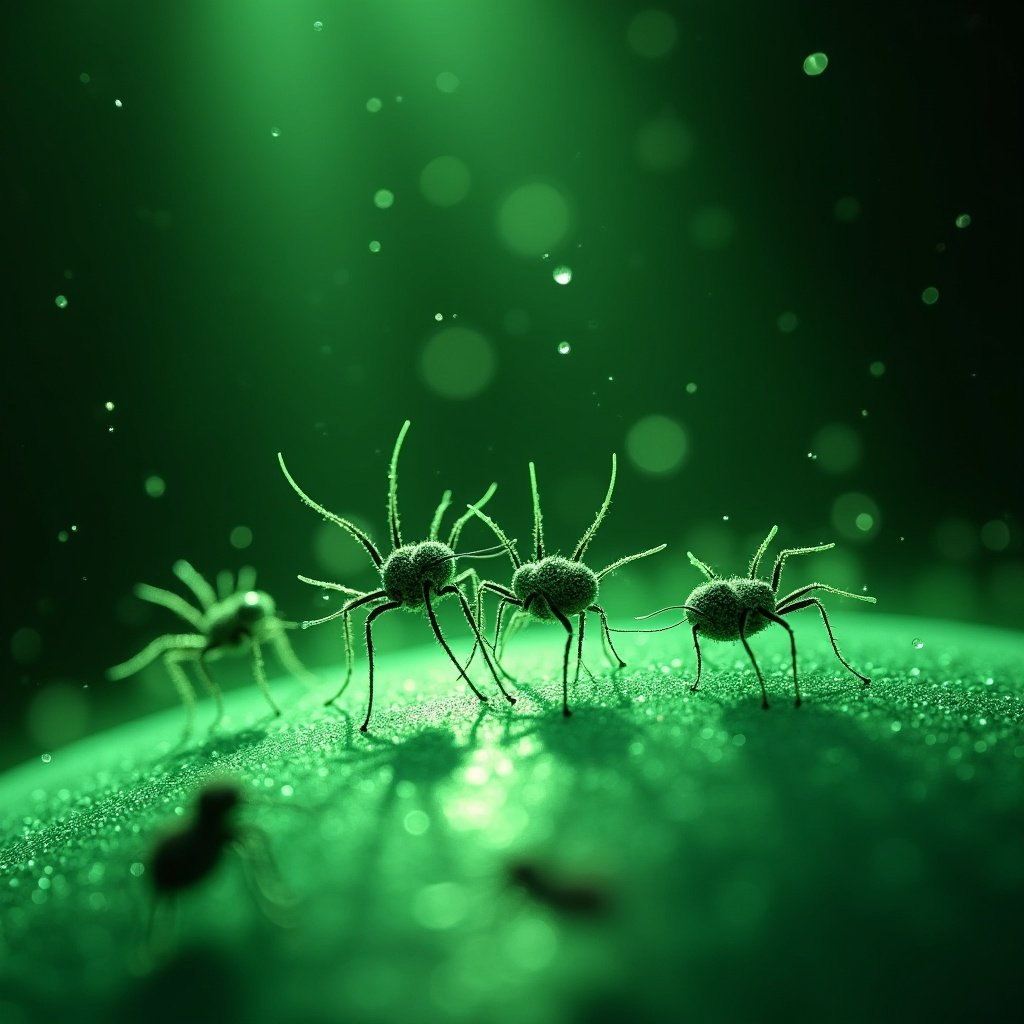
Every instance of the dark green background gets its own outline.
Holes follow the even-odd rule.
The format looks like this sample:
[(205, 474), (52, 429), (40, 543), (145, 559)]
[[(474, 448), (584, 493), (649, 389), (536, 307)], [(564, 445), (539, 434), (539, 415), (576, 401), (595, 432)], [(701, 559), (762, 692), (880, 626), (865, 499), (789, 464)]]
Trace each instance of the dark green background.
[[(823, 579), (878, 595), (881, 610), (1019, 626), (1024, 605), (1019, 456), (1020, 239), (1019, 8), (1006, 3), (662, 3), (679, 28), (675, 47), (662, 59), (643, 59), (628, 46), (628, 26), (644, 5), (492, 1), (319, 3), (25, 4), (6, 16), (3, 59), (6, 287), (2, 418), (5, 455), (3, 761), (8, 764), (109, 721), (174, 701), (167, 682), (108, 684), (101, 672), (176, 625), (129, 597), (137, 580), (172, 587), (171, 562), (185, 556), (207, 574), (251, 560), (288, 617), (306, 618), (324, 605), (294, 574), (331, 575), (314, 550), (317, 520), (286, 487), (273, 458), (279, 448), (308, 492), (384, 537), (385, 465), (401, 421), (412, 419), (401, 475), (406, 529), (424, 529), (441, 489), (451, 486), (460, 504), (500, 481), (491, 512), (521, 542), (529, 535), (527, 460), (537, 460), (551, 547), (572, 545), (600, 502), (612, 450), (621, 456), (617, 501), (592, 550), (595, 565), (665, 540), (671, 549), (608, 586), (607, 605), (616, 622), (686, 594), (698, 580), (683, 556), (688, 546), (724, 571), (739, 570), (773, 522), (783, 545), (838, 539), (840, 558), (819, 563)], [(433, 393), (419, 369), (438, 312), (486, 335), (497, 357), (494, 378), (478, 396), (456, 402)], [(573, 204), (574, 227), (546, 260), (509, 253), (494, 226), (503, 195), (536, 178), (555, 184)], [(644, 475), (626, 455), (629, 428), (650, 413), (674, 418), (688, 434), (688, 456), (674, 474)], [(659, 174), (636, 159), (635, 138), (647, 121), (674, 116), (693, 138), (690, 159)], [(459, 156), (474, 176), (466, 200), (445, 210), (425, 203), (417, 185), (421, 167), (441, 153)], [(863, 443), (859, 463), (837, 474), (806, 458), (820, 429), (847, 425)], [(869, 537), (843, 537), (833, 521), (833, 502), (849, 491), (871, 496), (881, 514)], [(708, 249), (693, 233), (708, 208), (728, 210), (735, 230), (727, 245)], [(337, 636), (324, 630), (296, 637), (298, 653), (315, 668), (337, 660)], [(396, 615), (382, 643), (424, 638), (425, 624)], [(1007, 546), (993, 552), (978, 539), (992, 520), (1007, 523)], [(831, 59), (823, 76), (806, 77), (801, 61), (818, 49)], [(372, 584), (353, 543), (351, 568), (342, 583)], [(227, 538), (239, 524), (253, 530), (253, 546), (238, 552)], [(509, 333), (509, 310), (528, 313), (527, 332)], [(151, 473), (167, 481), (158, 501), (142, 488)], [(566, 288), (550, 278), (559, 261), (575, 271)], [(845, 196), (861, 210), (851, 222), (834, 212)], [(374, 207), (378, 188), (395, 192), (392, 209)], [(442, 71), (459, 77), (453, 94), (436, 87)], [(791, 334), (776, 327), (787, 310), (800, 320)], [(940, 289), (937, 305), (921, 303), (926, 286)], [(489, 542), (475, 526), (466, 543)]]

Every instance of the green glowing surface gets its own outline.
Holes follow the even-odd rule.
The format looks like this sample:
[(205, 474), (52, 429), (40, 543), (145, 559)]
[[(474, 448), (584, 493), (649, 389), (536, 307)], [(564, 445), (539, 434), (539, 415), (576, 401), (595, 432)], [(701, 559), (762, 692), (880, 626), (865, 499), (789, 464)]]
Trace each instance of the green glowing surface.
[[(875, 679), (866, 691), (835, 662), (814, 616), (795, 616), (806, 704), (794, 709), (782, 631), (755, 637), (774, 706), (762, 712), (756, 683), (738, 644), (707, 644), (703, 690), (691, 696), (692, 652), (685, 631), (621, 639), (630, 668), (577, 686), (574, 717), (564, 721), (558, 706), (558, 631), (537, 626), (510, 641), (509, 670), (537, 681), (509, 714), (494, 699), (483, 715), (434, 648), (385, 655), (371, 736), (356, 732), (364, 695), (354, 683), (341, 712), (318, 708), (319, 695), (283, 681), (273, 684), (287, 714), (269, 722), (255, 687), (229, 694), (226, 729), (189, 750), (171, 749), (183, 715), (177, 707), (12, 770), (0, 782), (4, 850), (0, 857), (0, 1017), (6, 1020), (472, 1021), (659, 1020), (684, 1008), (691, 1019), (851, 1020), (994, 1015), (1014, 997), (1023, 879), (1022, 635), (945, 622), (839, 611), (832, 616), (846, 656)], [(299, 901), (291, 928), (274, 924), (259, 911), (236, 856), (182, 900), (170, 950), (156, 965), (146, 966), (147, 850), (204, 777), (230, 773), (252, 794), (244, 819), (266, 830), (285, 880)], [(508, 865), (527, 860), (565, 881), (596, 885), (610, 903), (605, 914), (576, 917), (539, 902), (507, 881)], [(596, 641), (586, 657), (597, 672), (602, 660)]]

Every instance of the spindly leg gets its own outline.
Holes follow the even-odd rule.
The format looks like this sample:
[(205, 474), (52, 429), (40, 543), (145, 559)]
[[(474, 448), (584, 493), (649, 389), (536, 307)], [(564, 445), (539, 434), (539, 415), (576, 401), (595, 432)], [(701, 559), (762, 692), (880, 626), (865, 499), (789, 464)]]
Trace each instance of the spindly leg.
[(763, 709), (768, 709), (769, 707), (764, 679), (753, 652), (746, 638), (745, 631), (750, 612), (749, 608), (743, 610), (740, 621), (739, 628), (739, 637), (744, 646), (753, 665), (759, 681), (762, 691), (763, 701), (762, 705)]
[(790, 640), (794, 686), (795, 690), (795, 706), (799, 707), (802, 703), (797, 676), (797, 670), (795, 637), (792, 629), (787, 622), (777, 614), (759, 606), (758, 612), (766, 618), (780, 625), (788, 631)]
[(771, 584), (772, 590), (777, 594), (784, 565), (789, 556), (816, 553), (829, 550), (835, 547), (834, 541), (823, 545), (785, 549), (779, 552), (774, 565)]
[[(548, 600), (548, 606), (551, 611), (567, 631), (567, 636), (564, 653), (563, 664), (563, 715), (568, 718), (571, 714), (567, 699), (567, 687), (568, 667), (573, 638), (573, 630), (569, 619), (556, 607)], [(529, 597), (524, 604), (524, 610), (528, 610), (527, 606), (531, 603)]]
[[(303, 681), (307, 686), (314, 686), (319, 684), (317, 677), (305, 667), (295, 654), (291, 644), (285, 632), (281, 630), (271, 637), (276, 656), (288, 674)], [(349, 619), (346, 615), (344, 621), (347, 631), (346, 655), (350, 660), (351, 642), (351, 633)]]
[(606, 613), (602, 607), (595, 604), (588, 607), (588, 611), (596, 612), (599, 616), (601, 621), (604, 639), (621, 668), (626, 666), (625, 662), (618, 653), (612, 642), (610, 635), (610, 630)]
[(220, 724), (224, 716), (224, 703), (222, 691), (207, 669), (205, 662), (205, 652), (201, 652), (196, 662), (196, 671), (205, 689), (215, 701), (216, 715), (210, 726), (211, 731)]
[(692, 630), (693, 641), (696, 654), (697, 664), (697, 673), (695, 682), (690, 687), (690, 692), (696, 692), (699, 686), (702, 668), (702, 659), (699, 644), (697, 637), (699, 625), (693, 625)]
[(792, 612), (812, 605), (817, 607), (820, 613), (834, 651), (838, 659), (849, 671), (860, 679), (865, 686), (869, 686), (871, 680), (853, 668), (841, 654), (834, 636), (824, 607), (818, 598), (808, 598), (778, 609), (779, 615), (786, 615)]
[(143, 650), (128, 660), (107, 670), (106, 674), (108, 679), (116, 681), (129, 677), (142, 669), (162, 655), (166, 657), (175, 652), (191, 652), (191, 657), (196, 657), (207, 642), (206, 637), (199, 634), (168, 634), (151, 641)]
[(440, 596), (449, 593), (454, 593), (459, 599), (464, 615), (474, 634), (475, 640), (474, 651), (477, 645), (494, 679), (502, 693), (510, 704), (514, 704), (517, 700), (506, 691), (488, 654), (484, 641), (465, 596), (457, 586), (451, 585), (437, 589), (436, 593)]
[(271, 693), (266, 676), (264, 662), (260, 645), (253, 637), (251, 643), (253, 657), (253, 672), (258, 686), (270, 705), (275, 715), (280, 715), (281, 712)]
[(585, 612), (580, 612), (578, 618), (577, 631), (578, 635), (577, 640), (577, 661), (574, 679), (574, 687), (578, 684), (580, 668), (582, 664), (582, 655), (585, 626)]
[[(486, 701), (487, 697), (478, 690), (455, 656), (441, 632), (440, 627), (433, 609), (430, 597), (430, 582), (423, 582), (423, 595), (426, 610), (433, 632), (448, 656), (475, 695), (482, 701)], [(486, 659), (486, 652), (483, 653)]]
[[(346, 674), (341, 686), (335, 694), (325, 702), (325, 706), (331, 704), (341, 696), (349, 684), (351, 679), (354, 656), (353, 657), (350, 615), (351, 611), (364, 604), (383, 599), (387, 596), (385, 591), (381, 590), (358, 597), (347, 603), (340, 609), (324, 619), (317, 622), (330, 620), (338, 616), (342, 616), (346, 649)], [(372, 674), (372, 647), (367, 633), (368, 651), (371, 658), (371, 676)]]
[(185, 672), (180, 662), (186, 659), (194, 659), (198, 656), (196, 651), (171, 650), (165, 654), (163, 660), (166, 668), (184, 705), (186, 714), (186, 723), (182, 735), (183, 739), (191, 734), (194, 726), (196, 697), (194, 689)]
[(401, 602), (389, 601), (376, 607), (368, 614), (365, 623), (365, 631), (368, 659), (369, 695), (366, 717), (360, 728), (360, 732), (366, 732), (372, 711), (374, 690), (373, 686), (374, 678), (374, 652), (371, 629), (373, 621), (381, 614), (387, 611), (401, 606)]

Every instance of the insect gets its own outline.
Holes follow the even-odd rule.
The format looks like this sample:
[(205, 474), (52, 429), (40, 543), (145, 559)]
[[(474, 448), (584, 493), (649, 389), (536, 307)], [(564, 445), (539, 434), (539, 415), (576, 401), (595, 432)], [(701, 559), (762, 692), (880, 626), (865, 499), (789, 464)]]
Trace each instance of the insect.
[(294, 902), (281, 882), (266, 834), (256, 826), (238, 823), (235, 816), (245, 802), (241, 789), (234, 781), (221, 780), (206, 784), (197, 794), (191, 819), (162, 836), (155, 845), (150, 855), (147, 872), (155, 897), (150, 920), (150, 944), (154, 945), (158, 905), (170, 902), (211, 875), (221, 862), (228, 848), (239, 854), (246, 872), (247, 879), (265, 912), (279, 923), (286, 923), (279, 914)]
[(278, 617), (273, 599), (264, 591), (255, 590), (256, 574), (252, 567), (242, 567), (235, 580), (227, 570), (217, 576), (217, 590), (186, 560), (177, 560), (171, 570), (192, 593), (199, 604), (196, 608), (177, 593), (140, 583), (133, 589), (137, 597), (170, 610), (192, 626), (194, 633), (167, 634), (155, 639), (134, 657), (109, 669), (106, 676), (112, 680), (120, 680), (135, 674), (160, 656), (186, 708), (185, 736), (190, 735), (194, 722), (195, 692), (182, 664), (193, 661), (200, 680), (216, 701), (217, 715), (214, 726), (221, 721), (224, 711), (222, 692), (206, 668), (206, 659), (230, 651), (237, 652), (252, 651), (253, 677), (276, 715), (281, 712), (272, 696), (266, 679), (261, 644), (270, 642), (281, 663), (290, 674), (308, 681), (316, 681), (295, 655), (285, 631), (296, 626)]
[(543, 532), (543, 524), (534, 462), (529, 463), (533, 510), (533, 538), (534, 560), (525, 562), (521, 560), (513, 543), (492, 519), (478, 507), (470, 507), (470, 512), (483, 520), (492, 530), (512, 562), (514, 572), (510, 588), (491, 581), (481, 581), (477, 595), (487, 591), (500, 596), (495, 634), (495, 655), (500, 657), (499, 641), (504, 610), (509, 604), (538, 620), (561, 622), (567, 634), (563, 663), (563, 715), (571, 715), (567, 697), (569, 661), (573, 638), (572, 617), (577, 617), (577, 657), (574, 685), (578, 682), (582, 653), (586, 612), (596, 613), (600, 618), (605, 642), (620, 667), (626, 666), (612, 644), (605, 610), (596, 603), (600, 580), (627, 563), (662, 551), (665, 544), (621, 558), (596, 573), (581, 561), (609, 508), (616, 480), (617, 459), (613, 452), (610, 481), (606, 495), (593, 523), (584, 533), (570, 557), (546, 554)]
[[(322, 618), (303, 623), (304, 627), (322, 624), (340, 616), (343, 620), (347, 665), (345, 678), (336, 694), (325, 703), (330, 705), (341, 696), (350, 682), (353, 661), (349, 616), (358, 606), (375, 605), (365, 619), (365, 634), (368, 657), (369, 695), (366, 716), (359, 730), (366, 733), (372, 712), (374, 692), (374, 649), (371, 625), (383, 614), (396, 609), (425, 610), (435, 637), (472, 691), (482, 701), (488, 699), (474, 684), (455, 656), (442, 633), (434, 611), (432, 598), (455, 595), (478, 644), (482, 644), (478, 626), (460, 584), (476, 580), (476, 570), (470, 569), (456, 575), (454, 562), (457, 557), (487, 557), (501, 552), (497, 549), (457, 554), (455, 550), (463, 528), (473, 514), (469, 510), (456, 520), (445, 543), (438, 539), (442, 518), (451, 504), (451, 491), (445, 491), (435, 511), (427, 540), (416, 543), (405, 543), (402, 537), (397, 499), (397, 471), (399, 454), (411, 421), (405, 420), (394, 445), (388, 475), (388, 527), (393, 550), (385, 557), (367, 534), (353, 523), (329, 511), (307, 495), (289, 473), (282, 455), (278, 453), (279, 464), (289, 484), (303, 502), (346, 531), (362, 545), (380, 573), (381, 588), (370, 592), (359, 592), (335, 583), (298, 576), (303, 582), (341, 592), (352, 597), (342, 608)], [(498, 687), (510, 704), (516, 701), (504, 688), (485, 649), (484, 658)], [(483, 496), (470, 510), (484, 505), (497, 489), (493, 482)]]
[(782, 549), (776, 558), (770, 582), (756, 577), (760, 562), (779, 527), (774, 525), (753, 556), (747, 577), (719, 577), (691, 552), (687, 552), (688, 560), (707, 577), (708, 581), (697, 586), (682, 605), (671, 605), (638, 618), (645, 619), (672, 609), (682, 609), (687, 613), (685, 618), (663, 629), (671, 629), (687, 621), (691, 626), (697, 661), (697, 677), (689, 689), (695, 693), (700, 683), (702, 663), (698, 635), (717, 641), (740, 639), (753, 665), (762, 690), (763, 708), (769, 707), (763, 676), (747, 639), (774, 622), (786, 629), (790, 640), (796, 707), (802, 703), (797, 675), (796, 646), (793, 630), (782, 616), (812, 606), (818, 609), (835, 654), (839, 661), (866, 686), (870, 685), (870, 679), (853, 669), (840, 652), (824, 606), (818, 598), (806, 596), (816, 590), (871, 603), (876, 603), (876, 597), (848, 592), (820, 582), (806, 584), (780, 598), (778, 593), (781, 576), (786, 560), (792, 556), (820, 552), (834, 548), (834, 543), (805, 547)]
[(557, 872), (540, 862), (531, 860), (517, 860), (507, 866), (508, 882), (522, 889), (536, 901), (568, 916), (586, 918), (601, 916), (609, 910), (612, 900), (606, 886), (591, 878), (573, 879)]

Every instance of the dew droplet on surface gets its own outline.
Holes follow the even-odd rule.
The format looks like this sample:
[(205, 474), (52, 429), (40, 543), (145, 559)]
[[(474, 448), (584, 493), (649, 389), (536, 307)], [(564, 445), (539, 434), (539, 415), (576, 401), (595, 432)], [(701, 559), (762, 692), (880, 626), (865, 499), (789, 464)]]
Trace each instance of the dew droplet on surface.
[(552, 276), (556, 283), (560, 285), (567, 285), (572, 279), (573, 273), (570, 267), (566, 265), (559, 265), (553, 269)]
[(52, 755), (49, 753), (43, 753), (41, 756), (42, 763), (47, 764), (51, 763), (52, 759)]
[(571, 347), (570, 343), (566, 341), (562, 341), (557, 345), (557, 350), (560, 355), (568, 355), (571, 351)]

